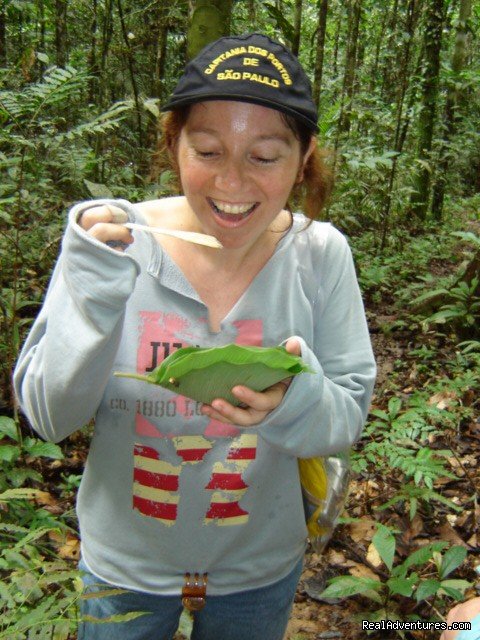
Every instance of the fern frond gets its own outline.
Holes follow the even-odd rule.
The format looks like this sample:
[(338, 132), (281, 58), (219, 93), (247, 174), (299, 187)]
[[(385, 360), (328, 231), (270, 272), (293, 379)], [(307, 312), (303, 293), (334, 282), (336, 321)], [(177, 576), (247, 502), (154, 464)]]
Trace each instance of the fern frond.
[(27, 98), (26, 105), (34, 115), (45, 105), (61, 104), (66, 100), (72, 98), (72, 94), (76, 93), (84, 87), (87, 80), (88, 76), (84, 71), (79, 71), (72, 67), (61, 68), (53, 67), (46, 72), (41, 82), (35, 84), (28, 87), (25, 93)]
[(66, 132), (58, 134), (55, 138), (55, 143), (60, 143), (66, 140), (71, 140), (82, 137), (86, 135), (93, 134), (104, 133), (118, 127), (121, 122), (133, 106), (133, 101), (122, 101), (114, 104), (106, 111), (93, 118), (92, 120), (80, 124)]
[(71, 67), (61, 68), (53, 67), (48, 69), (41, 81), (27, 86), (21, 91), (0, 91), (0, 118), (6, 122), (10, 121), (17, 122), (27, 120), (33, 121), (42, 109), (47, 106), (62, 105), (68, 101), (82, 89), (88, 79), (88, 75)]

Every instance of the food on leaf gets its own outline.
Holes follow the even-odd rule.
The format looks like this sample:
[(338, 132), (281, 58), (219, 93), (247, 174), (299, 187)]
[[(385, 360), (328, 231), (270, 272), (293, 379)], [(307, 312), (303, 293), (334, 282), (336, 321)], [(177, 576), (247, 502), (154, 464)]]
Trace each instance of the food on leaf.
[(223, 398), (235, 406), (241, 402), (231, 392), (232, 386), (243, 385), (257, 391), (261, 391), (286, 378), (305, 372), (313, 372), (299, 357), (288, 353), (285, 348), (280, 346), (272, 347), (242, 346), (234, 344), (212, 348), (188, 347), (179, 349), (167, 357), (157, 368), (147, 375), (116, 372), (116, 376), (133, 378), (164, 387), (176, 393), (209, 405), (216, 398)]

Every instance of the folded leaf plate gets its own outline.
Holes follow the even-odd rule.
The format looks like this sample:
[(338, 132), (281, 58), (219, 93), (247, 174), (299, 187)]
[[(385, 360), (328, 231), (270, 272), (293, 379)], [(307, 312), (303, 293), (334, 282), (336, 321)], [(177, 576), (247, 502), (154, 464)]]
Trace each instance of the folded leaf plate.
[(223, 398), (235, 406), (241, 403), (231, 392), (232, 386), (243, 385), (257, 391), (261, 391), (281, 380), (305, 372), (312, 372), (300, 357), (288, 353), (284, 347), (268, 347), (244, 346), (230, 344), (225, 346), (212, 348), (188, 347), (179, 349), (166, 358), (161, 365), (147, 375), (116, 372), (116, 376), (136, 379), (161, 386), (179, 394), (209, 405), (216, 398)]

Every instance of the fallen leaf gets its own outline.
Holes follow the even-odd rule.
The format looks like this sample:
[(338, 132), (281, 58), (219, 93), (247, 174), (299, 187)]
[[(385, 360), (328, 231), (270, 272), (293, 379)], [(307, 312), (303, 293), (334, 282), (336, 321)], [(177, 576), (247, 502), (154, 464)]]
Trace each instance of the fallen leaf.
[(372, 570), (368, 567), (364, 565), (359, 563), (355, 563), (355, 565), (349, 569), (349, 573), (354, 576), (364, 578), (372, 578), (380, 582), (379, 576)]
[(401, 519), (401, 528), (404, 529), (402, 535), (402, 540), (406, 545), (410, 545), (415, 538), (423, 532), (424, 528), (424, 524), (423, 520), (418, 513), (417, 513), (412, 520), (408, 519)]
[(80, 542), (78, 538), (72, 534), (68, 532), (66, 534), (56, 531), (50, 531), (48, 535), (50, 539), (56, 544), (58, 556), (64, 559), (78, 560), (80, 554)]
[(343, 552), (340, 552), (330, 548), (326, 554), (326, 559), (329, 565), (346, 566), (346, 563), (352, 562), (346, 559), (346, 557)]
[(449, 542), (453, 545), (458, 545), (463, 546), (468, 548), (468, 544), (464, 542), (464, 541), (454, 529), (449, 521), (450, 519), (447, 514), (447, 520), (439, 527), (438, 531), (440, 539)]
[(367, 517), (362, 518), (348, 525), (349, 533), (352, 539), (357, 543), (365, 541), (370, 541), (373, 537), (377, 529), (375, 521)]
[(430, 397), (428, 401), (428, 405), (433, 405), (437, 408), (441, 410), (446, 409), (450, 407), (455, 405), (457, 401), (457, 396), (455, 392), (451, 391), (442, 391), (444, 392), (439, 392)]
[(72, 536), (71, 538), (67, 539), (66, 543), (58, 549), (58, 554), (61, 558), (66, 559), (77, 560), (80, 555), (80, 541), (76, 538)]
[(51, 493), (44, 491), (38, 490), (35, 494), (34, 498), (35, 502), (38, 506), (58, 506), (58, 501)]
[(477, 549), (479, 548), (479, 544), (480, 542), (476, 533), (475, 532), (467, 542), (470, 548)]
[(455, 516), (457, 519), (456, 523), (459, 528), (463, 527), (467, 521), (472, 515), (472, 510), (466, 509), (465, 510), (460, 513), (462, 514), (456, 514)]
[(371, 543), (368, 548), (366, 558), (371, 565), (377, 568), (382, 565), (383, 562), (379, 554), (377, 548), (373, 545), (375, 544)]

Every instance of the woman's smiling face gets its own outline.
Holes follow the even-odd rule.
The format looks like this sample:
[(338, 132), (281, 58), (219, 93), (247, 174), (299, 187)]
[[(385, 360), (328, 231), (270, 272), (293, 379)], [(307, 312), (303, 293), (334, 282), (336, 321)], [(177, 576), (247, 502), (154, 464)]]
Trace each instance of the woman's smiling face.
[(187, 121), (181, 132), (177, 152), (178, 163), (183, 191), (204, 232), (215, 235), (226, 247), (236, 248), (252, 246), (266, 231), (284, 207), (301, 169), (310, 151), (302, 159), (299, 142), (278, 111), (254, 104), (231, 101), (209, 101), (192, 105)]

